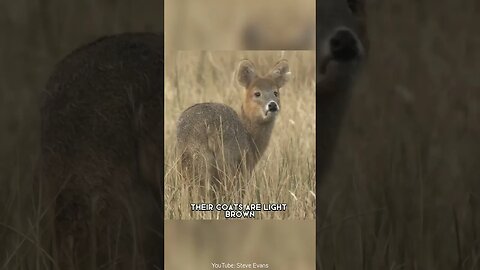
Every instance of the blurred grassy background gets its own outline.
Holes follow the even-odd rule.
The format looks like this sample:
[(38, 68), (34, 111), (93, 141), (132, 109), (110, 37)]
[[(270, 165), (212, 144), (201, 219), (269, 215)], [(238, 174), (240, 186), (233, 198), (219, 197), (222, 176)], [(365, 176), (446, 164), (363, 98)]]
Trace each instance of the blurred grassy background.
[[(236, 70), (241, 59), (248, 58), (253, 62), (260, 76), (266, 75), (281, 58), (289, 61), (289, 69), (292, 74), (290, 81), (280, 90), (280, 105), (281, 111), (276, 121), (268, 148), (257, 165), (254, 177), (240, 180), (247, 181), (245, 195), (241, 199), (237, 191), (232, 190), (223, 196), (220, 203), (288, 203), (287, 212), (259, 212), (258, 218), (305, 219), (312, 219), (315, 215), (315, 74), (315, 51), (180, 51), (165, 57), (176, 64), (173, 72), (166, 72), (164, 108), (165, 144), (165, 219), (215, 219), (217, 214), (210, 212), (191, 212), (190, 203), (201, 201), (201, 190), (198, 184), (182, 176), (180, 172), (179, 154), (175, 153), (176, 143), (176, 121), (184, 110), (196, 103), (207, 102), (224, 103), (239, 112), (244, 96), (244, 88), (239, 85), (236, 79)], [(218, 216), (224, 215), (217, 212)]]
[[(177, 50), (249, 50), (253, 49), (270, 50), (279, 50), (283, 49), (300, 50), (314, 49), (315, 41), (315, 0), (264, 0), (260, 1), (254, 0), (165, 0), (165, 38), (167, 47)], [(244, 40), (245, 29), (249, 29), (247, 37), (254, 39), (257, 46)]]
[(39, 98), (50, 73), (58, 61), (72, 50), (103, 35), (132, 31), (155, 31), (160, 32), (163, 28), (163, 1), (153, 0), (134, 1), (130, 0), (79, 1), (45, 0), (8, 0), (0, 2), (0, 184), (0, 269), (32, 269), (34, 261), (29, 250), (33, 250), (38, 234), (35, 230), (36, 219), (34, 215), (36, 206), (32, 194), (32, 170), (36, 161), (38, 148), (40, 123), (39, 112), (40, 107)]
[(369, 63), (356, 89), (344, 126), (331, 173), (319, 183), (317, 227), (320, 247), (318, 259), (322, 269), (480, 269), (480, 35), (479, 27), (480, 2), (473, 0), (452, 1), (442, 0), (414, 1), (394, 0), (388, 1), (370, 0), (367, 6), (371, 46)]
[(165, 237), (165, 246), (169, 248), (165, 249), (165, 269), (174, 270), (195, 269), (202, 270), (213, 269), (211, 263), (246, 263), (269, 264), (268, 269), (283, 270), (310, 270), (314, 269), (315, 259), (315, 229), (315, 220), (291, 220), (287, 221), (267, 220), (258, 221), (250, 220), (230, 221), (226, 220), (206, 221), (180, 221), (166, 220), (164, 229), (169, 232)]

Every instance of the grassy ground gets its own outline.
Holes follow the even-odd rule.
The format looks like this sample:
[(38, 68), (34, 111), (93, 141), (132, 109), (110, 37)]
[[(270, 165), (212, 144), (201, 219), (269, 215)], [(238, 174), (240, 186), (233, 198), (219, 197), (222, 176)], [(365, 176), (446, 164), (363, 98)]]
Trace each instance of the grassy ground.
[(292, 78), (281, 91), (281, 111), (276, 123), (269, 146), (251, 179), (239, 179), (246, 183), (247, 189), (242, 199), (232, 190), (225, 194), (221, 203), (288, 203), (287, 212), (259, 212), (258, 218), (304, 219), (315, 217), (315, 106), (314, 98), (315, 52), (303, 51), (273, 52), (216, 52), (182, 51), (170, 57), (176, 57), (176, 71), (166, 78), (165, 103), (165, 217), (169, 219), (191, 219), (204, 218), (213, 219), (224, 216), (218, 212), (191, 212), (189, 203), (201, 201), (201, 197), (199, 185), (183, 177), (179, 171), (179, 156), (175, 153), (176, 139), (176, 122), (181, 112), (193, 104), (203, 102), (219, 102), (229, 105), (238, 111), (242, 101), (244, 89), (236, 84), (234, 73), (239, 61), (245, 57), (253, 61), (258, 68), (260, 74), (264, 74), (270, 70), (278, 60), (284, 58), (288, 60)]

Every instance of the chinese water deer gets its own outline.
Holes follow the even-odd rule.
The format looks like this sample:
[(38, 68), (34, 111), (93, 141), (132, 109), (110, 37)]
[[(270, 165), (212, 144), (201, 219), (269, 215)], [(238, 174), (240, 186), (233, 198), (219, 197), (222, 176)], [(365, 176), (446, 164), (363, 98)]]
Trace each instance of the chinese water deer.
[(316, 15), (318, 19), (317, 32), (317, 109), (319, 127), (317, 131), (317, 154), (318, 176), (323, 177), (330, 166), (332, 153), (335, 146), (344, 113), (348, 104), (355, 76), (362, 64), (368, 51), (368, 42), (366, 26), (365, 0), (317, 0)]
[(280, 90), (289, 79), (290, 73), (287, 60), (280, 60), (266, 76), (258, 75), (253, 63), (248, 60), (242, 60), (239, 65), (237, 73), (237, 79), (240, 85), (245, 88), (241, 108), (239, 114), (227, 105), (216, 103), (202, 103), (191, 106), (182, 113), (177, 123), (177, 144), (181, 154), (182, 167), (187, 175), (196, 176), (207, 181), (205, 185), (211, 184), (214, 190), (226, 189), (232, 186), (238, 186), (238, 182), (232, 183), (237, 175), (247, 175), (251, 172), (266, 149), (269, 142), (277, 115), (280, 110)]
[(163, 166), (162, 162), (163, 148), (162, 136), (163, 50), (163, 36), (149, 33), (133, 33), (105, 37), (78, 49), (63, 59), (56, 67), (47, 84), (41, 111), (42, 122), (41, 131), (41, 153), (36, 177), (47, 214), (45, 218), (44, 249), (52, 252), (54, 261), (51, 269), (133, 269), (159, 269), (162, 252), (163, 230)]

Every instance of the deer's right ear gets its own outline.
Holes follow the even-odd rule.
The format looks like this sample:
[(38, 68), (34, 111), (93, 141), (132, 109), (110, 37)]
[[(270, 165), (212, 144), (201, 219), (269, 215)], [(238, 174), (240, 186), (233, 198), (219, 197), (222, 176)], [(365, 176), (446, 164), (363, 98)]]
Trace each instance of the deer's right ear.
[(288, 61), (284, 59), (280, 60), (270, 72), (270, 76), (275, 82), (279, 88), (283, 87), (289, 80), (291, 76), (291, 71), (290, 73), (289, 68)]
[(239, 64), (237, 76), (237, 79), (240, 85), (244, 87), (248, 87), (256, 77), (255, 67), (253, 63), (247, 59), (243, 60), (239, 63)]

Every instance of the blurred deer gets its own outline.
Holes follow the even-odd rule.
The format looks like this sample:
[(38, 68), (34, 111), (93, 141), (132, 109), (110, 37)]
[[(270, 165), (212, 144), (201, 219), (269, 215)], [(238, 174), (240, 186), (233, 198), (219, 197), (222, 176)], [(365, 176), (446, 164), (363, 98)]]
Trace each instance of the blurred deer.
[[(365, 0), (322, 0), (317, 2), (316, 10), (317, 22), (317, 83), (316, 87), (317, 95), (317, 121), (319, 125), (317, 132), (317, 176), (322, 179), (330, 167), (332, 156), (340, 130), (342, 119), (349, 101), (354, 81), (357, 73), (361, 67), (368, 51), (368, 42), (366, 26)], [(323, 254), (317, 253), (317, 268), (322, 268), (320, 262)], [(320, 226), (321, 222), (317, 222), (317, 231), (321, 230)], [(317, 250), (321, 250), (318, 246), (320, 241), (317, 237)]]
[(363, 63), (368, 51), (368, 40), (366, 28), (365, 0), (317, 0), (316, 13), (318, 19), (317, 30), (317, 107), (319, 127), (317, 131), (317, 163), (319, 168), (318, 177), (322, 178), (330, 166), (332, 153), (334, 149), (341, 125), (342, 119), (350, 98), (351, 91), (356, 75)]
[(163, 81), (163, 35), (138, 33), (105, 37), (72, 52), (57, 65), (47, 84), (41, 111), (42, 122), (41, 133), (41, 152), (36, 178), (45, 211), (43, 241), (46, 250), (53, 252), (53, 269), (161, 269), (160, 260), (163, 250), (163, 195), (162, 191), (163, 179), (162, 105)]

